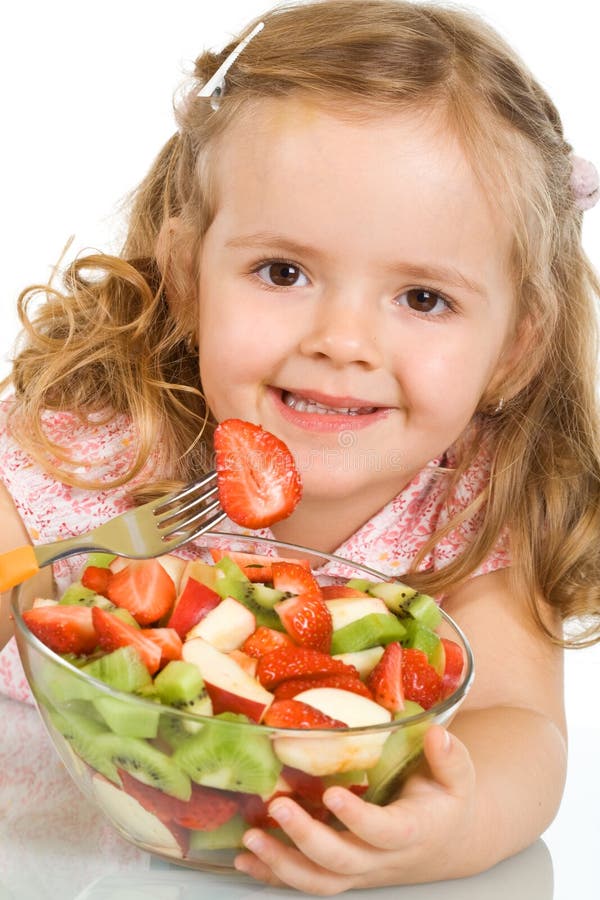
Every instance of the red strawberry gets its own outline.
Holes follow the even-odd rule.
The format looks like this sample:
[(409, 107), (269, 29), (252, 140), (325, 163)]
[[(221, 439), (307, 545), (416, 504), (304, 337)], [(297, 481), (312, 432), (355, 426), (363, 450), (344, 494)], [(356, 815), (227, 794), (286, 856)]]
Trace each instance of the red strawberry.
[(123, 646), (132, 645), (139, 653), (150, 674), (154, 674), (159, 669), (161, 658), (161, 650), (157, 644), (142, 634), (140, 629), (124, 622), (116, 616), (97, 607), (92, 607), (91, 611), (93, 624), (98, 636), (97, 642), (104, 650), (111, 651)]
[(303, 678), (292, 678), (282, 682), (274, 689), (275, 699), (284, 699), (291, 698), (303, 691), (317, 687), (332, 687), (352, 692), (366, 697), (370, 699), (374, 699), (370, 689), (359, 678), (345, 674), (332, 673)]
[(253, 582), (267, 582), (272, 581), (272, 566), (273, 562), (288, 562), (300, 565), (306, 569), (310, 569), (310, 562), (306, 559), (291, 560), (280, 557), (271, 557), (255, 554), (231, 551), (222, 549), (213, 548), (209, 551), (215, 563), (220, 561), (223, 557), (227, 556), (235, 562), (244, 573), (249, 580)]
[(258, 679), (265, 688), (272, 689), (286, 679), (331, 673), (347, 674), (359, 678), (357, 669), (320, 651), (304, 647), (282, 647), (264, 655), (258, 660), (257, 675)]
[(229, 419), (220, 423), (215, 430), (214, 439), (219, 496), (223, 508), (229, 517), (239, 525), (253, 529), (265, 527), (290, 515), (301, 497), (301, 480), (290, 451), (283, 442), (269, 432), (254, 424), (237, 419)]
[(308, 593), (291, 597), (276, 604), (275, 609), (287, 633), (297, 644), (315, 649), (326, 653), (330, 651), (333, 628), (331, 614), (326, 604), (320, 597), (313, 594)]
[(412, 648), (408, 648), (403, 650), (402, 679), (405, 699), (417, 702), (425, 709), (431, 708), (441, 698), (442, 688), (442, 678), (429, 663), (425, 652)]
[(87, 566), (82, 574), (81, 583), (87, 588), (100, 595), (107, 596), (107, 591), (109, 582), (112, 576), (112, 573), (107, 567)]
[(172, 660), (178, 660), (182, 658), (182, 641), (178, 634), (173, 628), (166, 627), (164, 628), (156, 628), (140, 629), (140, 633), (155, 643), (159, 648), (161, 653), (160, 667)]
[(305, 594), (314, 594), (317, 596), (321, 596), (320, 586), (310, 571), (306, 569), (303, 565), (293, 562), (275, 561), (272, 565), (272, 577), (273, 587), (279, 590), (296, 595)]
[(197, 830), (211, 831), (228, 821), (238, 810), (239, 804), (229, 792), (193, 784), (190, 800), (184, 801), (166, 794), (158, 789), (141, 782), (123, 770), (119, 770), (124, 790), (136, 799), (143, 807), (157, 816), (163, 823), (168, 825), (173, 822), (181, 826)]
[(204, 616), (218, 605), (221, 601), (220, 595), (206, 585), (193, 578), (189, 577), (170, 617), (167, 623), (168, 627), (173, 628), (179, 635), (183, 640), (187, 634)]
[(316, 804), (320, 803), (326, 786), (322, 778), (310, 774), (298, 769), (284, 765), (281, 772), (282, 777), (292, 790), (312, 803)]
[(293, 642), (288, 635), (265, 626), (258, 626), (254, 632), (247, 638), (241, 648), (242, 651), (252, 657), (258, 658), (276, 649), (283, 647), (289, 647), (293, 646)]
[(451, 695), (456, 689), (460, 683), (464, 662), (463, 652), (460, 646), (455, 642), (445, 638), (440, 638), (445, 652), (445, 658), (444, 669), (442, 677), (442, 697), (445, 698)]
[(23, 612), (23, 618), (31, 632), (50, 649), (57, 653), (64, 653), (85, 654), (92, 652), (98, 643), (98, 638), (93, 621), (91, 608), (71, 605), (65, 606), (44, 606)]
[(108, 586), (108, 598), (117, 606), (128, 609), (140, 625), (148, 625), (162, 618), (171, 608), (175, 601), (176, 591), (174, 583), (162, 565), (155, 559), (130, 561), (125, 567), (111, 577)]
[(372, 692), (373, 698), (376, 702), (393, 713), (401, 711), (404, 707), (403, 672), (403, 650), (398, 642), (392, 642), (387, 645), (381, 658), (368, 676), (367, 685)]
[(343, 728), (347, 727), (345, 723), (333, 718), (303, 702), (291, 699), (273, 701), (263, 719), (263, 724), (271, 727), (304, 729), (315, 728)]

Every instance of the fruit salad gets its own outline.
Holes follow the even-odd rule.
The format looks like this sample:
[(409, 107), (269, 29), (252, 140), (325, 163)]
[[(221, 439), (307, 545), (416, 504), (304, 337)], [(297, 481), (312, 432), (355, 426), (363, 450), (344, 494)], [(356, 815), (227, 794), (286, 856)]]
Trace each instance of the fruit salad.
[(465, 691), (467, 654), (459, 632), (455, 641), (438, 632), (444, 617), (433, 599), (401, 583), (359, 577), (344, 580), (311, 570), (310, 560), (230, 550), (213, 539), (204, 557), (190, 561), (172, 555), (141, 561), (90, 553), (80, 578), (58, 599), (37, 598), (21, 617), (29, 630), (63, 661), (42, 653), (30, 680), (43, 715), (68, 764), (80, 768), (88, 790), (124, 836), (154, 853), (191, 862), (215, 851), (235, 851), (247, 827), (277, 828), (269, 813), (269, 802), (279, 795), (290, 795), (316, 818), (326, 822), (330, 814), (320, 799), (329, 784), (342, 784), (374, 803), (388, 803), (421, 753), (424, 732), (439, 710), (448, 718)]

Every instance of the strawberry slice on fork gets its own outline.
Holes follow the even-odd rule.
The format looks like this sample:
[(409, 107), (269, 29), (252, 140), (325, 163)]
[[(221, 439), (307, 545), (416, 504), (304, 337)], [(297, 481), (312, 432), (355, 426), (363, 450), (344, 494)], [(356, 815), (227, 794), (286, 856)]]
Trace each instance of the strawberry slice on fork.
[(215, 457), (220, 503), (230, 519), (242, 526), (253, 529), (265, 527), (289, 516), (300, 499), (302, 491), (300, 477), (289, 449), (281, 440), (261, 427), (238, 419), (226, 419), (215, 428), (214, 439)]

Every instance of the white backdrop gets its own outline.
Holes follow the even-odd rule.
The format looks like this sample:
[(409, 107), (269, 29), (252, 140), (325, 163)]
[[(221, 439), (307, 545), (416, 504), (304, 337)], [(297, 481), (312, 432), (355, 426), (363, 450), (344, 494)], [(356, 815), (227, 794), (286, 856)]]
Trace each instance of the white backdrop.
[[(112, 249), (119, 234), (118, 204), (143, 175), (157, 151), (174, 130), (171, 97), (194, 58), (203, 47), (220, 47), (247, 22), (270, 5), (256, 0), (221, 0), (215, 4), (194, 0), (108, 0), (93, 5), (87, 0), (20, 0), (4, 12), (0, 33), (0, 88), (2, 99), (2, 271), (0, 333), (0, 376), (5, 375), (17, 325), (15, 310), (16, 296), (25, 285), (46, 280), (68, 237), (75, 234), (73, 252), (88, 247)], [(567, 137), (578, 153), (600, 163), (600, 116), (597, 109), (597, 32), (589, 18), (590, 0), (567, 0), (563, 3), (516, 0), (476, 0), (463, 4), (479, 11), (511, 41), (555, 100), (561, 112)], [(596, 760), (600, 743), (600, 726), (589, 714), (592, 692), (600, 682), (600, 650), (567, 654), (567, 690), (570, 721), (578, 724), (578, 743), (573, 745), (569, 777), (573, 795), (586, 799), (591, 791), (600, 797)], [(590, 888), (594, 860), (576, 876), (554, 857), (556, 885), (570, 883), (569, 896), (593, 897)], [(584, 243), (596, 267), (600, 262), (600, 206), (585, 216)], [(574, 812), (561, 816), (547, 834), (548, 845), (575, 846)]]

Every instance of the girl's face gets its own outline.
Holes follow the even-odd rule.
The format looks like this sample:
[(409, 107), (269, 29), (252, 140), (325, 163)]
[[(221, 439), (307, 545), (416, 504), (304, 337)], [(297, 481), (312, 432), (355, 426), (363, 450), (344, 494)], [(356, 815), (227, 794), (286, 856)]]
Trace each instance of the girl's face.
[(509, 365), (515, 303), (509, 269), (510, 229), (486, 198), (455, 138), (435, 116), (406, 111), (362, 123), (343, 121), (317, 106), (295, 99), (263, 101), (230, 127), (217, 155), (217, 213), (203, 241), (199, 262), (199, 353), (201, 378), (207, 401), (217, 420), (235, 416), (257, 423), (279, 436), (293, 451), (303, 477), (304, 496), (318, 502), (341, 497), (367, 498), (374, 509), (392, 497), (421, 467), (447, 449), (463, 433), (487, 388), (491, 391), (505, 365)]

